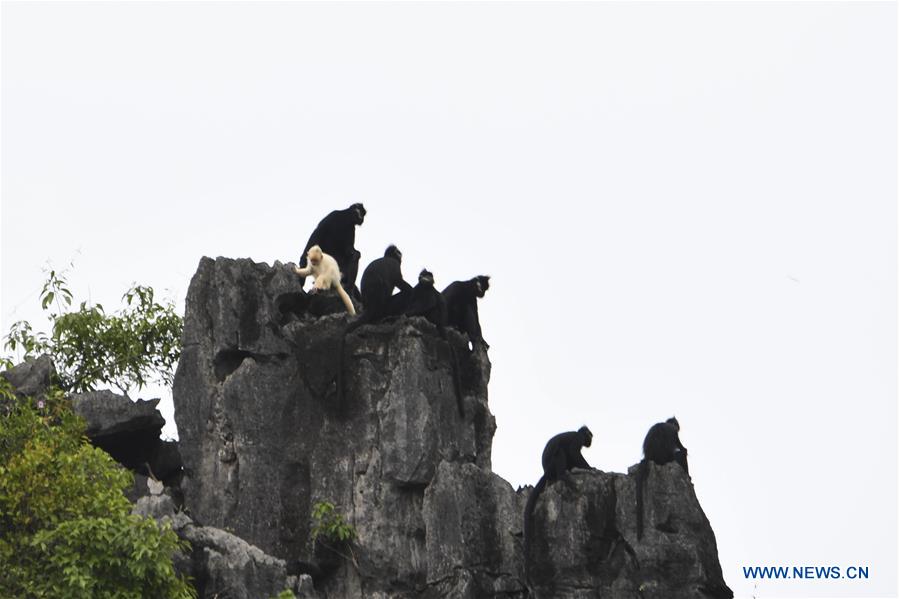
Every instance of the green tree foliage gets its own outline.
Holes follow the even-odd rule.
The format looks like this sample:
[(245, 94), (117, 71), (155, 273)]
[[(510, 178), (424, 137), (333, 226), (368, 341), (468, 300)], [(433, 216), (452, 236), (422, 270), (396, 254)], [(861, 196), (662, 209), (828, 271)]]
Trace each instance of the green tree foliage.
[(357, 535), (356, 529), (344, 519), (343, 515), (337, 511), (337, 507), (333, 503), (326, 501), (314, 503), (312, 510), (314, 525), (311, 531), (311, 537), (317, 556), (322, 556), (329, 561), (333, 556), (350, 560), (357, 570), (361, 571), (353, 545)]
[(348, 543), (354, 540), (356, 536), (356, 531), (354, 527), (346, 522), (343, 516), (336, 510), (336, 506), (330, 502), (324, 501), (313, 504), (312, 513), (314, 524), (311, 534), (312, 541), (323, 540), (330, 543)]
[[(22, 359), (44, 353), (51, 355), (58, 372), (61, 386), (67, 390), (77, 392), (95, 390), (98, 385), (118, 387), (125, 394), (128, 389), (152, 382), (171, 385), (174, 367), (180, 355), (180, 340), (183, 324), (171, 301), (161, 304), (155, 301), (153, 288), (135, 285), (123, 295), (124, 307), (113, 313), (106, 313), (102, 305), (82, 302), (77, 310), (72, 310), (73, 297), (67, 286), (66, 274), (51, 270), (40, 294), (41, 307), (47, 315), (51, 326), (51, 334), (35, 331), (28, 321), (19, 321), (13, 324), (5, 338), (5, 349), (20, 353)], [(8, 358), (4, 363), (10, 365)]]
[(95, 599), (135, 599), (148, 598), (184, 599), (197, 596), (186, 580), (174, 574), (172, 555), (186, 548), (169, 526), (130, 514), (130, 504), (122, 492), (131, 484), (132, 474), (119, 466), (104, 452), (91, 446), (84, 436), (84, 422), (73, 413), (61, 390), (53, 390), (40, 400), (15, 398), (4, 385), (0, 393), (9, 410), (0, 420), (0, 536), (0, 586), (4, 597)]
[[(0, 550), (0, 596), (21, 598), (126, 599), (185, 599), (197, 596), (185, 579), (175, 574), (171, 556), (187, 547), (168, 526), (130, 514), (131, 506), (122, 491), (132, 484), (132, 474), (115, 463), (106, 453), (91, 446), (84, 435), (85, 423), (73, 413), (62, 389), (55, 388), (39, 399), (15, 397), (6, 379), (0, 376)], [(113, 385), (124, 391), (154, 381), (171, 383), (173, 367), (179, 357), (182, 322), (172, 303), (158, 304), (151, 288), (134, 285), (123, 297), (125, 307), (109, 315), (102, 306), (83, 303), (74, 311), (65, 275), (51, 270), (39, 298), (51, 326), (49, 336), (23, 320), (12, 325), (4, 344), (23, 359), (49, 352), (56, 366), (63, 390), (88, 391), (99, 385)], [(11, 367), (12, 359), (4, 358), (0, 366)]]

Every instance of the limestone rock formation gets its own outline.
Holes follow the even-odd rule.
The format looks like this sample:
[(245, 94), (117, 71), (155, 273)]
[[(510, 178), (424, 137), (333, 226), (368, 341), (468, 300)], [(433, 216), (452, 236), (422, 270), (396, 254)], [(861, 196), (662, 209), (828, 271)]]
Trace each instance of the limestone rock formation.
[[(407, 319), (361, 328), (347, 338), (341, 360), (341, 338), (348, 319), (339, 304), (334, 304), (335, 314), (320, 316), (298, 309), (303, 292), (289, 266), (255, 264), (249, 260), (203, 259), (188, 291), (183, 352), (175, 378), (174, 395), (181, 450), (187, 470), (182, 486), (189, 511), (204, 524), (229, 529), (268, 553), (294, 563), (306, 564), (318, 562), (310, 539), (312, 506), (324, 500), (335, 504), (358, 533), (357, 564), (342, 564), (340, 572), (317, 582), (328, 596), (418, 596), (428, 588), (428, 551), (423, 503), (425, 491), (443, 461), (476, 465), (490, 478), (490, 448), (495, 425), (485, 400), (490, 365), (484, 353), (470, 353), (460, 335), (450, 335), (459, 356), (466, 417), (459, 417), (454, 393), (449, 346), (424, 319)], [(342, 361), (346, 397), (337, 398), (335, 377)]]
[(635, 500), (636, 466), (627, 475), (597, 471), (573, 470), (573, 489), (561, 482), (549, 486), (541, 495), (535, 509), (530, 576), (537, 598), (578, 599), (592, 597), (613, 597), (617, 599), (728, 599), (734, 595), (724, 583), (718, 558), (714, 534), (696, 498), (689, 477), (674, 463), (663, 466), (651, 464), (644, 495), (645, 528), (642, 540), (637, 541)]
[(126, 396), (107, 391), (95, 391), (70, 395), (73, 410), (87, 422), (86, 434), (93, 439), (123, 434), (129, 435), (147, 433), (158, 438), (165, 421), (157, 408), (160, 399), (133, 401)]
[[(360, 328), (341, 342), (348, 319), (338, 299), (327, 295), (306, 296), (289, 266), (260, 264), (247, 260), (203, 259), (188, 291), (183, 354), (175, 377), (174, 398), (185, 472), (183, 483), (186, 510), (206, 526), (225, 528), (286, 565), (287, 573), (312, 573), (318, 594), (332, 598), (527, 597), (522, 544), (522, 515), (529, 488), (517, 491), (491, 471), (490, 451), (495, 425), (486, 402), (490, 365), (484, 350), (468, 351), (466, 339), (453, 331), (446, 342), (424, 319), (401, 319)], [(574, 473), (575, 488), (552, 484), (537, 503), (531, 571), (532, 596), (559, 598), (731, 597), (720, 573), (714, 536), (685, 474), (671, 468), (653, 468), (646, 488), (647, 532), (641, 543), (635, 542), (634, 476), (594, 471)], [(331, 553), (311, 541), (313, 505), (331, 501), (358, 534), (350, 547)], [(466, 416), (458, 415), (453, 390), (450, 342), (458, 356)], [(344, 379), (345, 397), (336, 395), (338, 372)]]
[(132, 401), (129, 397), (108, 391), (97, 391), (69, 395), (73, 410), (87, 422), (86, 434), (94, 445), (104, 450), (124, 466), (143, 476), (151, 476), (170, 485), (177, 484), (181, 471), (181, 460), (176, 442), (160, 440), (160, 436), (165, 420), (157, 409), (159, 399)]
[(422, 511), (425, 527), (427, 582), (435, 597), (457, 597), (461, 599), (474, 599), (482, 597), (523, 597), (523, 564), (521, 550), (522, 515), (526, 496), (515, 492), (505, 480), (471, 463), (442, 462), (430, 484), (425, 491)]
[[(729, 599), (733, 595), (722, 579), (714, 534), (697, 500), (690, 478), (676, 465), (650, 466), (645, 495), (645, 531), (641, 541), (636, 541), (635, 470), (625, 474), (574, 470), (569, 483), (549, 484), (536, 504), (528, 576), (523, 551), (523, 511), (531, 487), (516, 490), (491, 471), (490, 453), (495, 424), (486, 401), (491, 366), (483, 349), (468, 350), (466, 338), (452, 330), (444, 340), (426, 320), (401, 318), (359, 328), (343, 340), (348, 318), (341, 302), (331, 294), (306, 295), (289, 265), (270, 266), (246, 260), (202, 259), (188, 291), (183, 348), (173, 388), (180, 442), (159, 440), (162, 421), (153, 401), (137, 403), (109, 392), (73, 395), (73, 407), (86, 418), (92, 441), (136, 472), (134, 512), (166, 521), (193, 546), (190, 555), (177, 557), (178, 570), (193, 577), (201, 598), (267, 599), (288, 588), (299, 598), (454, 599), (508, 598), (589, 599)], [(312, 540), (314, 505), (329, 501), (357, 534), (350, 544)], [(40, 395), (53, 379), (52, 362), (41, 357), (2, 374), (23, 394)], [(465, 416), (458, 414), (453, 382), (453, 352), (457, 356)], [(336, 394), (338, 373), (343, 378), (344, 396)]]
[(174, 502), (168, 495), (152, 495), (139, 498), (132, 511), (136, 515), (154, 517), (158, 522), (169, 524), (180, 537), (189, 541), (192, 547), (189, 556), (176, 556), (176, 566), (179, 572), (189, 576), (200, 597), (226, 597), (230, 599), (255, 599), (272, 597), (285, 590), (291, 590), (297, 599), (318, 599), (309, 575), (297, 576), (288, 575), (286, 562), (268, 555), (229, 532), (215, 528), (200, 526), (185, 514), (176, 510)]

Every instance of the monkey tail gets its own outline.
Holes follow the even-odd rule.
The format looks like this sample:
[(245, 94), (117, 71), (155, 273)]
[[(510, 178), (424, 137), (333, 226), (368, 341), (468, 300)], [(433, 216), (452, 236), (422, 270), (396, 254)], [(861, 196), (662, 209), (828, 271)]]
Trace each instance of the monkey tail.
[(444, 337), (448, 343), (450, 351), (452, 363), (452, 371), (454, 391), (457, 402), (458, 411), (461, 418), (465, 419), (464, 402), (460, 377), (460, 367), (457, 353), (451, 341), (446, 338), (444, 330)]
[(354, 321), (348, 324), (340, 338), (338, 353), (338, 362), (336, 376), (336, 384), (337, 400), (338, 406), (343, 406), (345, 392), (343, 372), (344, 374), (346, 338), (349, 334), (367, 322), (364, 311), (363, 314)]
[(642, 539), (643, 525), (643, 490), (648, 473), (648, 461), (644, 458), (638, 466), (636, 474), (636, 515), (637, 537), (638, 541)]
[(530, 556), (531, 542), (533, 527), (533, 512), (540, 494), (542, 493), (546, 485), (546, 475), (543, 475), (537, 482), (528, 499), (524, 511), (523, 530), (524, 566), (525, 580), (528, 587), (530, 587)]
[(460, 368), (458, 359), (458, 355), (452, 343), (447, 334), (445, 326), (438, 325), (438, 333), (441, 339), (445, 341), (449, 347), (452, 362), (451, 367), (453, 380), (454, 392), (456, 398), (458, 410), (461, 418), (465, 419), (464, 404), (460, 374)]
[(689, 473), (687, 457), (687, 451), (685, 447), (680, 450), (675, 452), (675, 460), (683, 469), (685, 473), (689, 476)]
[(338, 406), (343, 406), (344, 388), (343, 374), (344, 366), (345, 345), (346, 337), (350, 331), (351, 323), (344, 331), (340, 338), (338, 353), (338, 362), (336, 376), (336, 386), (337, 402)]
[(338, 282), (335, 286), (338, 294), (343, 302), (348, 312), (351, 316), (355, 316), (356, 312), (352, 302), (349, 296), (340, 283)]

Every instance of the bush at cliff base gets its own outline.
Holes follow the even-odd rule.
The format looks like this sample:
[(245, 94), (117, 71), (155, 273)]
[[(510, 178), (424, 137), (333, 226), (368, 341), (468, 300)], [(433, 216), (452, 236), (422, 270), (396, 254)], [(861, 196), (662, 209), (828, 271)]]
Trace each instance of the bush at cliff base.
[(92, 447), (84, 436), (84, 422), (74, 414), (59, 390), (39, 399), (17, 399), (6, 389), (0, 389), (0, 560), (0, 593), (3, 597), (92, 599), (153, 597), (179, 599), (197, 596), (186, 580), (175, 573), (172, 562), (173, 553), (187, 549), (167, 525), (159, 526), (154, 520), (130, 515), (130, 504), (122, 492), (132, 483), (132, 474), (115, 463), (104, 451)]

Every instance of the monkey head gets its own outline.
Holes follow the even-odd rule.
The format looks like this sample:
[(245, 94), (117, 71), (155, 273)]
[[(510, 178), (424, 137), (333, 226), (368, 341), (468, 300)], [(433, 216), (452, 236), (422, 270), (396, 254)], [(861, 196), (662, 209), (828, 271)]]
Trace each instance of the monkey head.
[(419, 283), (428, 285), (433, 286), (434, 284), (434, 277), (432, 273), (426, 269), (423, 269), (419, 275)]
[(310, 264), (318, 266), (322, 259), (322, 251), (319, 245), (314, 245), (308, 250), (307, 254), (307, 258)]
[(672, 425), (678, 433), (680, 428), (679, 423), (675, 417), (672, 417), (668, 419), (667, 418), (666, 423)]
[(585, 447), (591, 447), (593, 435), (587, 426), (582, 426), (578, 431), (582, 439), (582, 445)]
[(354, 222), (355, 225), (359, 225), (363, 224), (364, 218), (367, 212), (362, 203), (355, 203), (350, 207), (354, 212), (355, 217)]
[(389, 245), (385, 251), (384, 257), (388, 257), (396, 260), (401, 263), (402, 258), (402, 254), (400, 250), (394, 245)]
[(485, 275), (480, 275), (475, 278), (476, 283), (477, 297), (482, 298), (485, 294), (489, 287), (489, 281), (490, 277)]

